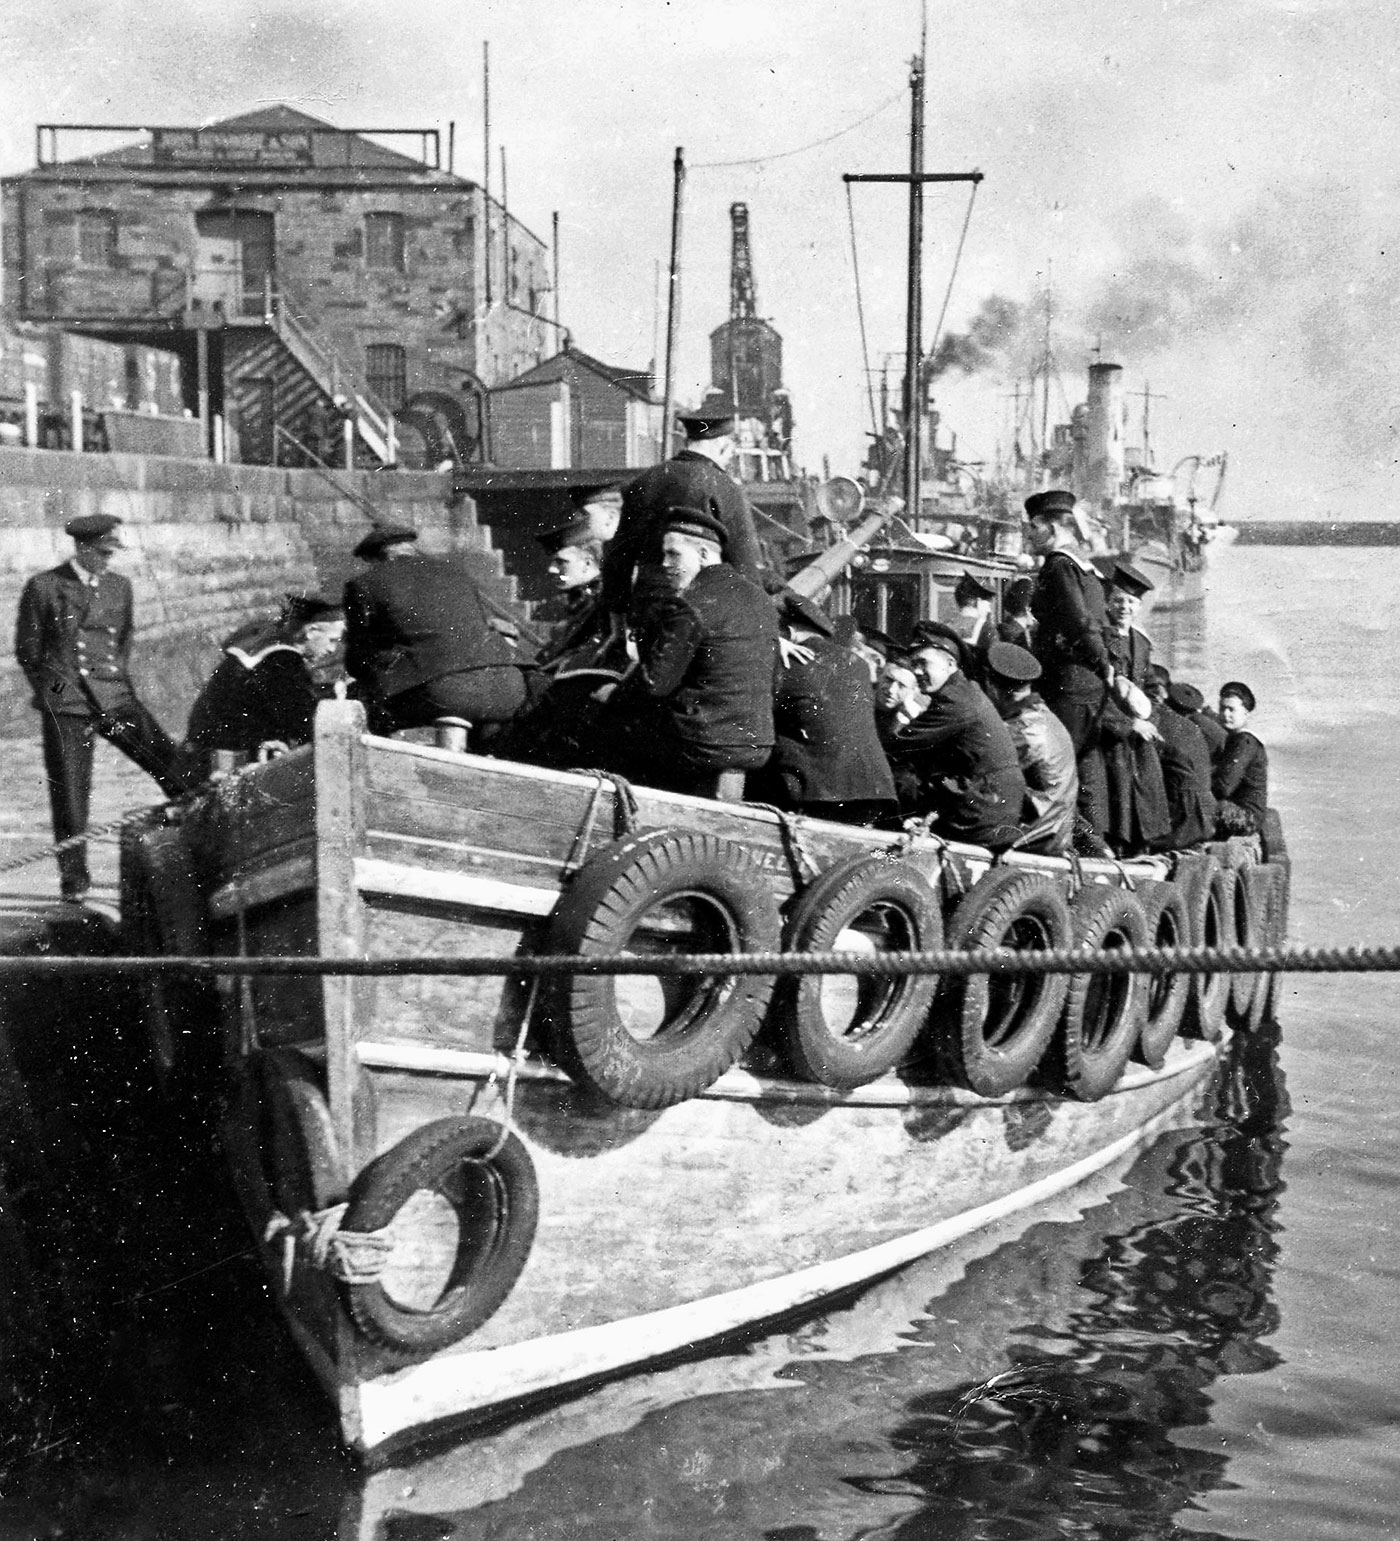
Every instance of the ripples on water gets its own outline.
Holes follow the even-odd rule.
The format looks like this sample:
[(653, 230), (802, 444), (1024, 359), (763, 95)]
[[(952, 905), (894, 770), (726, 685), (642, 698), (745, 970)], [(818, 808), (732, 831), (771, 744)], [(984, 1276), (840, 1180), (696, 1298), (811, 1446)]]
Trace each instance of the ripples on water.
[[(63, 1353), (18, 1356), (0, 1451), (0, 1534), (196, 1538), (232, 1535), (386, 1541), (511, 1537), (981, 1538), (1238, 1536), (1283, 1541), (1392, 1536), (1400, 1407), (1391, 1376), (1399, 1252), (1392, 1218), (1400, 1165), (1392, 981), (1295, 977), (1285, 988), (1281, 1031), (1243, 1044), (1192, 1127), (1170, 1131), (1131, 1165), (982, 1239), (980, 1256), (927, 1259), (863, 1293), (848, 1307), (730, 1353), (628, 1379), (411, 1466), (362, 1476), (337, 1451), (328, 1415), (273, 1318), (244, 1245), (197, 1123), (178, 1131), (180, 1159), (152, 1151), (93, 1088), (93, 1065), (75, 1062), (71, 1112), (87, 1142), (63, 1183), (70, 1211), (44, 1265), (63, 1282), (59, 1308), (39, 1325)], [(1295, 861), (1293, 939), (1326, 944), (1400, 939), (1392, 700), (1373, 681), (1394, 679), (1400, 640), (1388, 617), (1400, 554), (1237, 547), (1216, 561), (1207, 615), (1169, 640), (1176, 671), (1212, 689), (1229, 676), (1252, 682)], [(54, 1041), (77, 1042), (81, 1019), (59, 1014)]]

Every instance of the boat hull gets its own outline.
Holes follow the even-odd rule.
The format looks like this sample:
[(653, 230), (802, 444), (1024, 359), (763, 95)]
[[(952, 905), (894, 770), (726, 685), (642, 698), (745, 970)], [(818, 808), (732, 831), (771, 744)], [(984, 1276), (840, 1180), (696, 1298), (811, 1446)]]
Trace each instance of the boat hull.
[(712, 1091), (663, 1113), (637, 1134), (636, 1116), (616, 1113), (601, 1121), (570, 1105), (578, 1094), (532, 1087), (520, 1100), (516, 1119), (538, 1170), (543, 1204), (535, 1248), (507, 1304), (474, 1337), (420, 1365), (384, 1368), (365, 1361), (353, 1383), (335, 1382), (351, 1443), (363, 1454), (377, 1454), (432, 1429), (679, 1353), (846, 1291), (1065, 1191), (1152, 1137), (1198, 1097), (1217, 1060), (1210, 1045), (1177, 1049), (1160, 1072), (1131, 1073), (1104, 1102), (1088, 1105), (1028, 1092), (993, 1102), (946, 1090), (877, 1083), (837, 1102), (806, 1096), (813, 1088), (732, 1073)]
[[(1071, 1187), (1180, 1116), (1216, 1064), (1212, 1045), (1177, 1041), (1158, 1071), (1132, 1065), (1102, 1100), (1083, 1103), (1032, 1085), (993, 1099), (940, 1083), (924, 1034), (893, 1072), (848, 1091), (802, 1081), (783, 1070), (784, 1006), (776, 1005), (743, 1061), (698, 1094), (660, 1108), (618, 1106), (561, 1069), (553, 999), (506, 970), (497, 974), (278, 975), (231, 981), (219, 994), (221, 1068), (230, 1094), (224, 1143), (279, 1306), (309, 1362), (336, 1402), (346, 1443), (370, 1456), (450, 1422), (481, 1417), (702, 1344), (845, 1291)], [(160, 872), (172, 931), (144, 940), (169, 952), (397, 960), (416, 956), (509, 959), (550, 950), (552, 917), (580, 869), (609, 851), (622, 826), (718, 840), (781, 908), (843, 857), (890, 852), (890, 834), (615, 784), (603, 775), (551, 771), (368, 736), (356, 705), (322, 706), (314, 745), (238, 774), (191, 808), (180, 825), (135, 832), (123, 847), (124, 914), (152, 914), (151, 870)], [(355, 1311), (354, 1279), (329, 1267), (326, 1240), (381, 1173), (433, 1124), (467, 1118), (516, 1142), (539, 1208), (520, 1263), (495, 1309), (457, 1334), (415, 1348), (377, 1335)], [(418, 1308), (415, 1277), (455, 1276), (460, 1204), (449, 1221), (416, 1205), (422, 1183), (385, 1218), (346, 1228), (376, 1231)], [(989, 853), (914, 835), (899, 838), (899, 857), (952, 906), (989, 872)], [(1169, 861), (1067, 863), (1014, 852), (1007, 861), (1065, 886), (1165, 879)], [(163, 846), (141, 887), (143, 841)]]

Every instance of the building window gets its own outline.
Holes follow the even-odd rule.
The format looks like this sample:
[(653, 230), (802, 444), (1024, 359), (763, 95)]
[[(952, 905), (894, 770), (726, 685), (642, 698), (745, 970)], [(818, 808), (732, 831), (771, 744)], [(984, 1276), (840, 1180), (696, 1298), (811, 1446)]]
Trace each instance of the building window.
[(403, 215), (396, 213), (373, 213), (365, 215), (365, 260), (367, 268), (403, 272), (405, 268), (405, 240)]
[(111, 210), (84, 210), (76, 214), (74, 220), (74, 258), (79, 265), (85, 267), (111, 267), (115, 265), (116, 251), (116, 216)]
[(406, 357), (404, 348), (396, 344), (369, 344), (367, 348), (367, 380), (371, 391), (392, 411), (398, 412), (403, 406), (406, 398)]

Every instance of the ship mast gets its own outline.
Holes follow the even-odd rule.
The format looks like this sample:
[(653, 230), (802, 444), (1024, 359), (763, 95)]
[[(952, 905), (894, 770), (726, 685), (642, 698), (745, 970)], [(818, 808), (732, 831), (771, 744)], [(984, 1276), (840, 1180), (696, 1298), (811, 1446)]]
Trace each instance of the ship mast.
[(906, 516), (917, 521), (921, 508), (922, 381), (923, 377), (922, 319), (923, 187), (930, 183), (964, 182), (981, 183), (984, 174), (979, 171), (962, 173), (924, 172), (924, 58), (922, 53), (911, 61), (911, 124), (910, 167), (909, 173), (843, 173), (844, 183), (904, 183), (909, 189), (909, 226), (906, 301), (906, 359), (903, 397), (904, 419), (904, 483)]

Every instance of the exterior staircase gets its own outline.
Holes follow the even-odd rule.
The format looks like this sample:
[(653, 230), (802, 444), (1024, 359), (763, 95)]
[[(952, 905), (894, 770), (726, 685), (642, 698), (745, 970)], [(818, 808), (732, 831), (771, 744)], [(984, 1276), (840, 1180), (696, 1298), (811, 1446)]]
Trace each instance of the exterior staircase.
[(298, 318), (285, 293), (269, 289), (264, 320), (299, 365), (330, 400), (352, 413), (357, 433), (373, 454), (385, 465), (394, 464), (398, 458), (392, 413), (368, 389), (357, 386), (355, 375), (317, 341), (308, 325)]

